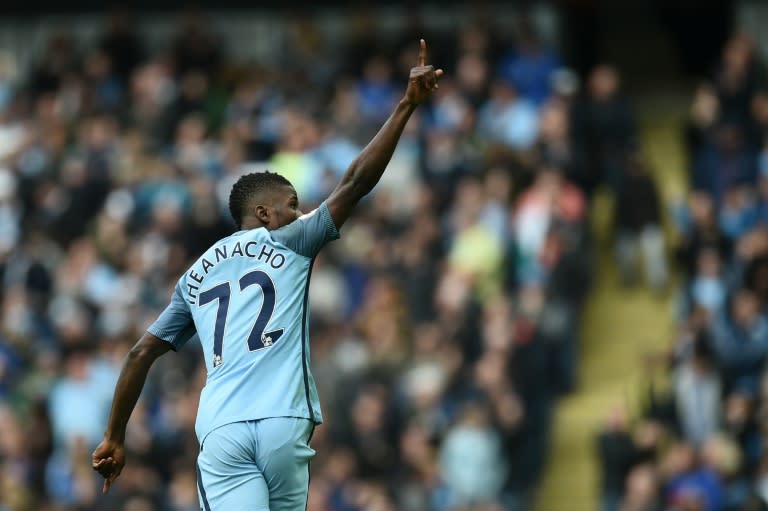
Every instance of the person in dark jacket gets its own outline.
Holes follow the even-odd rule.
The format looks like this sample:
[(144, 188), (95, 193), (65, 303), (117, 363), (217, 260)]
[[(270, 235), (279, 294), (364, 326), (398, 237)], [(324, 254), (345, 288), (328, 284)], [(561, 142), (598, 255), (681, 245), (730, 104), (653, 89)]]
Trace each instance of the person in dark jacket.
[(648, 283), (656, 290), (661, 290), (667, 285), (668, 275), (665, 241), (661, 226), (659, 192), (639, 153), (634, 153), (627, 159), (627, 172), (618, 190), (614, 211), (614, 216), (616, 231), (616, 256), (623, 283), (628, 285), (636, 281), (638, 251), (641, 257)]

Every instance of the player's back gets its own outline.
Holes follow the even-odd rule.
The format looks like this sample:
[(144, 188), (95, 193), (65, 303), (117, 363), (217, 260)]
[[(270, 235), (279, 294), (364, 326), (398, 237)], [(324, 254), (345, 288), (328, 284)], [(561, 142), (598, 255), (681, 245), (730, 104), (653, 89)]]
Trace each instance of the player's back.
[[(274, 232), (263, 228), (240, 231), (217, 242), (200, 257), (179, 280), (174, 296), (179, 315), (188, 314), (193, 324), (188, 327), (197, 331), (204, 353), (208, 377), (200, 399), (196, 429), (201, 443), (210, 431), (227, 423), (271, 417), (300, 417), (322, 422), (316, 388), (309, 367), (308, 310), (308, 287), (313, 258), (324, 243), (339, 236), (326, 207), (322, 205), (319, 209)], [(172, 339), (165, 335), (164, 325), (175, 323), (167, 310), (149, 330), (178, 348), (189, 336), (178, 335)]]

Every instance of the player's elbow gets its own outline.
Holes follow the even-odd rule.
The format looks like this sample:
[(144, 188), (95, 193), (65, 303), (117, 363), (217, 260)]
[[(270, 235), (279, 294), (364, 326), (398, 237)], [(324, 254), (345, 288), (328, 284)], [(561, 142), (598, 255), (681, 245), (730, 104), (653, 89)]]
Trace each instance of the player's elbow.
[(372, 187), (368, 186), (366, 182), (360, 181), (355, 181), (350, 183), (347, 189), (345, 195), (349, 196), (349, 203), (356, 204), (372, 190)]
[(136, 343), (130, 350), (127, 355), (127, 363), (134, 365), (144, 365), (151, 364), (155, 358), (152, 353), (150, 348), (140, 343)]

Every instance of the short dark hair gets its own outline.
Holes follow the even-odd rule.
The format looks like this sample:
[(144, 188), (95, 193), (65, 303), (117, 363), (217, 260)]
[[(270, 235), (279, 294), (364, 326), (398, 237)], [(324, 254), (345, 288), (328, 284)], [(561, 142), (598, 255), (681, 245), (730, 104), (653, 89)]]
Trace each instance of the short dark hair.
[(232, 188), (229, 199), (229, 207), (231, 215), (238, 228), (242, 226), (243, 214), (249, 201), (257, 195), (263, 192), (273, 190), (279, 186), (293, 186), (286, 178), (279, 174), (268, 171), (245, 174), (239, 178)]

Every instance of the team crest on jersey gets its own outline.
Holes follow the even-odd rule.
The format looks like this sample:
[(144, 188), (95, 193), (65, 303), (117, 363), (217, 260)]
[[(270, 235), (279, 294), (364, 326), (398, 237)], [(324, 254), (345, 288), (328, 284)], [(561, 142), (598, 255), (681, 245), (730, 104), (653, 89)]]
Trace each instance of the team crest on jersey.
[(222, 357), (219, 355), (214, 355), (213, 363), (214, 369), (222, 364)]
[(271, 347), (273, 344), (273, 340), (271, 336), (267, 335), (263, 335), (262, 338), (262, 343), (264, 347)]

